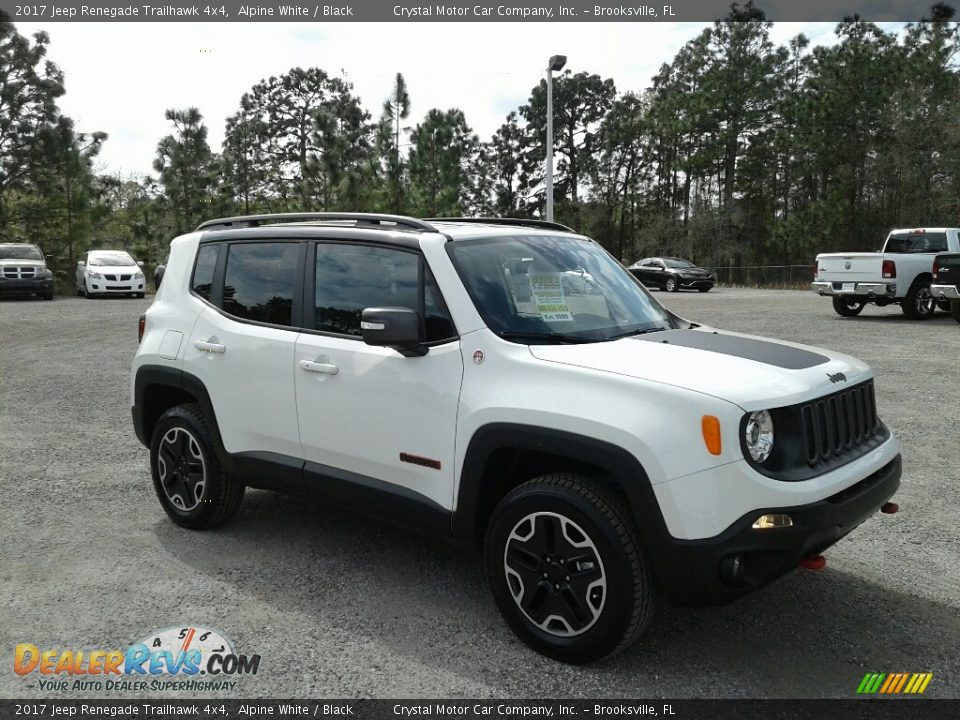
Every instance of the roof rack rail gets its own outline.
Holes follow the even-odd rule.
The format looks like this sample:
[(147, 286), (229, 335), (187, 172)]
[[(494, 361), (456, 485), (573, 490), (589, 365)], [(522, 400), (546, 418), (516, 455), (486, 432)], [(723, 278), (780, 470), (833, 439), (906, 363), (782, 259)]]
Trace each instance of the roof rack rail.
[(574, 233), (577, 231), (564, 225), (557, 223), (548, 221), (531, 219), (509, 218), (473, 217), (468, 218), (464, 217), (459, 218), (451, 217), (426, 218), (425, 222), (456, 222), (513, 226), (524, 226), (555, 230)]
[(396, 215), (367, 213), (321, 212), (306, 212), (304, 213), (280, 213), (239, 216), (207, 220), (199, 224), (195, 231), (207, 230), (215, 228), (248, 227), (257, 227), (263, 225), (317, 221), (346, 222), (351, 221), (359, 225), (378, 227), (385, 229), (402, 229), (433, 232), (437, 231), (426, 222), (409, 217)]

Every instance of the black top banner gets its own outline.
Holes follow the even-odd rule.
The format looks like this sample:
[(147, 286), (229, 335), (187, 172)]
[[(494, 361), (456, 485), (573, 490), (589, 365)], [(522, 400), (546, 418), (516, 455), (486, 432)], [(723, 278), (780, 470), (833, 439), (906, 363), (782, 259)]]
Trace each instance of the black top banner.
[[(14, 21), (59, 22), (349, 22), (653, 22), (711, 21), (731, 18), (731, 2), (727, 0), (657, 0), (653, 2), (594, 0), (526, 0), (507, 2), (412, 2), (408, 0), (336, 0), (329, 4), (303, 0), (250, 2), (238, 0), (153, 0), (149, 3), (114, 0), (87, 3), (80, 0), (38, 0), (32, 3), (0, 0), (0, 6)], [(872, 22), (915, 21), (933, 17), (935, 0), (758, 0), (751, 6), (741, 2), (733, 8), (734, 19), (749, 20), (838, 22), (855, 16)]]

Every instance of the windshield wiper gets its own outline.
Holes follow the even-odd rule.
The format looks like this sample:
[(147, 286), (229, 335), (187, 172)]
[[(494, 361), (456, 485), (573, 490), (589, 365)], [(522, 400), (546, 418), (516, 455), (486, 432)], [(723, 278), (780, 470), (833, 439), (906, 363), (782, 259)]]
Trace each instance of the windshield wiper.
[(655, 328), (637, 329), (618, 334), (605, 338), (606, 341), (610, 341), (632, 336), (635, 336), (649, 333), (662, 331), (666, 329), (662, 327), (653, 327)]
[(503, 331), (498, 333), (501, 338), (523, 340), (527, 339), (534, 340), (541, 340), (550, 341), (558, 343), (577, 344), (595, 342), (595, 340), (589, 339), (574, 335), (552, 332), (518, 331)]

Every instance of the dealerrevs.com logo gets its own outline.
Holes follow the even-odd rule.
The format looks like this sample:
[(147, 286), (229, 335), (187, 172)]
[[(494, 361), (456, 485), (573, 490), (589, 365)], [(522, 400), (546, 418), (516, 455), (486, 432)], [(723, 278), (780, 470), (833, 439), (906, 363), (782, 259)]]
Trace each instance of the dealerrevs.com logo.
[(235, 652), (232, 643), (219, 631), (198, 626), (168, 628), (151, 633), (123, 650), (78, 650), (42, 649), (31, 643), (17, 644), (14, 655), (14, 673), (27, 677), (36, 676), (39, 690), (50, 691), (92, 690), (99, 691), (138, 691), (183, 690), (188, 691), (235, 690), (238, 684), (237, 677), (258, 674), (261, 658), (259, 654), (247, 655)]

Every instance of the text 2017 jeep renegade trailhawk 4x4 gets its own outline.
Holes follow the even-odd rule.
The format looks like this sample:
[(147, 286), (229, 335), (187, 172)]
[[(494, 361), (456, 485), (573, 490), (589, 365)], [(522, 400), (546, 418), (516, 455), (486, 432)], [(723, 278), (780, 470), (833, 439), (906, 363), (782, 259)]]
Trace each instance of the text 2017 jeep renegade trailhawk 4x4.
[(634, 277), (595, 242), (557, 224), (516, 220), (414, 219), (394, 216), (322, 213), (216, 219), (173, 241), (163, 284), (141, 323), (141, 341), (132, 370), (133, 421), (139, 440), (148, 447), (156, 495), (171, 520), (186, 528), (206, 528), (224, 522), (238, 510), (246, 486), (301, 493), (483, 544), (487, 577), (498, 607), (513, 630), (534, 649), (567, 662), (593, 662), (628, 647), (650, 623), (656, 593), (679, 603), (720, 603), (735, 598), (812, 559), (882, 507), (889, 513), (902, 471), (898, 443), (876, 414), (872, 371), (855, 358), (800, 345), (723, 332), (685, 321), (661, 306)]

